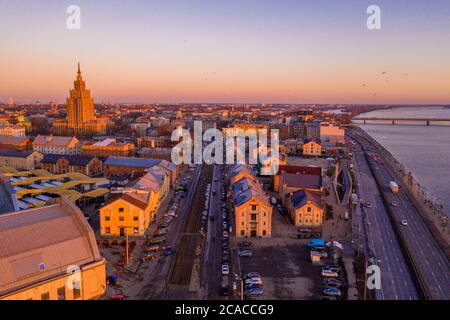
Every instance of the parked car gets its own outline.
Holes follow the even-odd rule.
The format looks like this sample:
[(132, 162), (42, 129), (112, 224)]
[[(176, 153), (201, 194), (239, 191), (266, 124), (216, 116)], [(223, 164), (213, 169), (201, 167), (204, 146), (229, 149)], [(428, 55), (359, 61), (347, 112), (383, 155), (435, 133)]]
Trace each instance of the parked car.
[(224, 238), (228, 238), (228, 232), (227, 231), (223, 231), (223, 236)]
[(338, 287), (336, 288), (342, 287), (342, 282), (339, 280), (335, 278), (324, 278), (322, 281), (322, 285), (324, 285), (326, 287)]
[(245, 283), (246, 285), (249, 284), (258, 284), (262, 285), (263, 283), (261, 278), (247, 278), (249, 279), (245, 279)]
[(229, 267), (226, 263), (224, 266), (223, 264), (221, 269), (222, 275), (228, 275), (229, 273)]
[(323, 266), (322, 270), (325, 269), (335, 272), (339, 273), (341, 272), (341, 268), (339, 266), (335, 265), (328, 265), (324, 267)]
[(171, 247), (167, 247), (164, 249), (164, 253), (166, 256), (174, 254), (173, 253), (173, 248)]
[(238, 244), (242, 247), (251, 247), (253, 244), (250, 242), (246, 241), (242, 241)]
[(250, 297), (261, 296), (263, 292), (263, 290), (258, 288), (255, 288), (251, 289), (244, 291), (244, 295), (247, 297)]
[(261, 278), (262, 277), (261, 273), (257, 272), (251, 272), (246, 274), (242, 277), (245, 279), (250, 278), (257, 277)]
[(256, 289), (260, 289), (264, 288), (262, 286), (262, 284), (250, 283), (252, 284), (246, 284), (244, 288), (244, 290), (248, 291), (247, 290), (258, 288)]
[(408, 224), (407, 220), (401, 220), (401, 224), (404, 226), (408, 226)]
[(238, 253), (239, 256), (242, 257), (248, 257), (252, 256), (252, 251), (248, 250), (240, 250)]
[(322, 269), (321, 274), (322, 278), (323, 277), (338, 278), (339, 276), (340, 275), (336, 272), (326, 269)]
[(324, 288), (322, 291), (322, 294), (330, 296), (340, 297), (342, 294), (342, 293), (339, 289), (332, 287), (328, 288)]

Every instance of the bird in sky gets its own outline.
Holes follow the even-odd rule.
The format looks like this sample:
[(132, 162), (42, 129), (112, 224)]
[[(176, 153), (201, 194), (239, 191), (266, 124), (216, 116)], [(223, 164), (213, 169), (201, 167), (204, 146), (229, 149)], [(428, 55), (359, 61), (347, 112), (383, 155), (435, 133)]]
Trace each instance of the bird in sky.
[(383, 75), (387, 73), (388, 72), (382, 72), (381, 75)]

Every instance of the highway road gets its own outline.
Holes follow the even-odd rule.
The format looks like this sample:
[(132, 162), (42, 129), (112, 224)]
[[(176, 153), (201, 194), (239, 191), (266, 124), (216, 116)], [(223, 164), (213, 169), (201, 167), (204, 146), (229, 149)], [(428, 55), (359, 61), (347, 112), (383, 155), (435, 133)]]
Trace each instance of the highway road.
[(361, 207), (363, 216), (363, 224), (362, 228), (365, 232), (368, 256), (376, 260), (375, 264), (379, 265), (381, 272), (381, 290), (375, 290), (375, 298), (381, 300), (412, 300), (420, 297), (404, 256), (391, 223), (389, 217), (385, 204), (365, 157), (363, 151), (354, 151), (354, 163), (357, 180), (357, 193), (362, 203), (371, 203), (371, 208)]
[[(408, 197), (405, 191), (401, 188), (398, 194), (393, 194), (389, 189), (389, 181), (396, 181), (401, 187), (401, 184), (381, 161), (369, 160), (373, 163), (374, 172), (379, 181), (381, 189), (385, 196), (391, 211), (394, 215), (394, 219), (417, 266), (430, 298), (448, 300), (450, 299), (450, 264), (448, 259), (425, 223), (420, 213)], [(358, 138), (365, 148), (372, 147), (369, 141), (363, 136), (359, 134)], [(408, 225), (404, 226), (399, 222), (406, 219)], [(392, 206), (391, 203), (396, 203), (396, 206)]]
[[(400, 228), (408, 247), (414, 258), (432, 299), (439, 299), (450, 300), (450, 267), (448, 259), (446, 257), (415, 207), (401, 188), (397, 194), (393, 194), (389, 189), (389, 181), (396, 181), (387, 168), (382, 164), (377, 164), (379, 180), (390, 204), (394, 202), (398, 205), (390, 207)], [(407, 220), (408, 225), (404, 226), (399, 223), (403, 220)]]

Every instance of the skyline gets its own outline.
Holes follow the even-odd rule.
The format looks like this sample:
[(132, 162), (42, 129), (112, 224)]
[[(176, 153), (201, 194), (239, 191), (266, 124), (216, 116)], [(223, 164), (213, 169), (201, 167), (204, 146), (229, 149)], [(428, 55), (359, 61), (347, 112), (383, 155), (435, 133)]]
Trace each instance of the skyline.
[[(133, 2), (125, 4), (115, 1), (90, 3), (82, 0), (77, 3), (81, 8), (81, 30), (67, 30), (66, 25), (68, 1), (21, 2), (5, 1), (1, 6), (0, 19), (9, 27), (0, 29), (0, 34), (6, 46), (0, 53), (0, 68), (5, 71), (0, 80), (0, 102), (13, 96), (15, 102), (50, 101), (64, 102), (80, 61), (84, 76), (96, 102), (151, 103), (325, 103), (404, 104), (450, 104), (450, 44), (447, 40), (450, 32), (450, 3), (443, 1), (428, 3), (424, 1), (348, 1), (344, 3), (301, 1), (265, 1), (230, 1), (212, 4), (205, 1), (171, 1)], [(366, 27), (366, 7), (371, 4), (380, 5), (382, 12), (382, 29), (369, 31)]]

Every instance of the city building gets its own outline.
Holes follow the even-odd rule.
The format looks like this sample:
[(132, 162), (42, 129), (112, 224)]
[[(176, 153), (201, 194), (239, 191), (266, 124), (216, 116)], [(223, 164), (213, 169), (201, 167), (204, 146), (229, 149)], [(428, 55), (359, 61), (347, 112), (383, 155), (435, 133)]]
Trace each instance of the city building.
[(321, 122), (320, 125), (320, 141), (325, 142), (331, 142), (336, 143), (345, 144), (345, 130), (342, 128), (338, 127), (331, 123), (327, 122)]
[(299, 123), (295, 123), (292, 127), (292, 134), (293, 138), (299, 139), (303, 140), (307, 138), (307, 124), (304, 122), (297, 122)]
[(305, 190), (300, 190), (289, 195), (286, 202), (287, 206), (286, 207), (289, 214), (291, 220), (296, 227), (300, 227), (317, 228), (321, 227), (323, 218), (323, 205), (321, 204), (321, 200), (320, 193), (316, 192), (312, 192)]
[(96, 156), (96, 157), (105, 158), (110, 156), (129, 157), (134, 155), (134, 151), (135, 147), (134, 144), (128, 143), (122, 143), (118, 142), (114, 139), (109, 138), (101, 141), (95, 142), (85, 142), (81, 147), (83, 155)]
[(273, 189), (275, 192), (279, 192), (280, 178), (283, 173), (287, 173), (303, 175), (311, 175), (319, 177), (323, 176), (322, 175), (322, 168), (320, 167), (305, 166), (291, 165), (280, 165), (277, 174), (272, 176), (272, 183)]
[(30, 170), (34, 169), (39, 165), (41, 160), (43, 159), (43, 155), (38, 152), (30, 150), (20, 151), (5, 149), (0, 149), (0, 166), (11, 167), (15, 169), (26, 170)]
[(93, 231), (79, 208), (63, 198), (51, 200), (47, 206), (15, 212), (0, 215), (0, 240), (2, 244), (0, 248), (0, 300), (79, 300), (96, 299), (102, 296), (106, 289), (106, 261), (100, 255)]
[(25, 137), (25, 127), (23, 126), (17, 125), (3, 124), (5, 125), (0, 125), (0, 136), (4, 136), (21, 137)]
[(300, 190), (304, 190), (318, 192), (323, 192), (322, 180), (322, 176), (316, 175), (306, 174), (286, 173), (282, 173), (280, 177), (279, 196), (284, 206), (286, 206), (286, 198), (288, 195)]
[(45, 154), (41, 162), (42, 169), (46, 170), (54, 174), (62, 174), (72, 172), (78, 172), (84, 174), (88, 176), (97, 176), (103, 174), (103, 168), (102, 161), (98, 158), (93, 156), (75, 155), (67, 155), (49, 154)]
[(263, 190), (262, 186), (256, 178), (249, 168), (243, 171), (249, 171), (249, 175), (245, 174), (238, 179), (242, 166), (235, 166), (231, 170), (234, 183), (230, 183), (232, 191), (236, 237), (270, 237), (272, 225), (272, 208), (267, 195)]
[(126, 235), (139, 236), (143, 236), (165, 196), (168, 194), (170, 185), (170, 178), (166, 171), (159, 167), (154, 166), (144, 175), (135, 182), (133, 186), (123, 189), (122, 194), (116, 194), (112, 196), (100, 210), (100, 231), (102, 236), (109, 236), (122, 237)]
[(305, 141), (302, 148), (303, 150), (303, 155), (306, 156), (320, 156), (322, 153), (322, 149), (321, 144), (313, 140), (305, 140)]
[(75, 136), (69, 137), (48, 135), (50, 136), (42, 135), (38, 135), (32, 143), (33, 150), (44, 154), (74, 155), (81, 153), (81, 149), (79, 140)]
[(163, 159), (169, 161), (171, 161), (172, 157), (172, 149), (170, 148), (151, 148), (145, 147), (141, 149), (140, 149), (137, 153), (139, 157), (146, 158)]
[(81, 136), (97, 134), (105, 134), (106, 132), (107, 122), (103, 119), (97, 119), (95, 113), (94, 100), (90, 93), (90, 90), (86, 89), (85, 82), (82, 77), (80, 69), (80, 65), (78, 62), (78, 70), (76, 78), (74, 82), (74, 88), (70, 90), (69, 95), (67, 98), (66, 106), (67, 110), (67, 120), (60, 120), (54, 121), (53, 126), (55, 134), (76, 135), (81, 135)]
[(306, 128), (307, 132), (306, 135), (306, 139), (311, 140), (319, 141), (320, 139), (320, 129), (319, 125), (313, 124), (309, 124)]
[(0, 149), (8, 149), (20, 151), (31, 149), (31, 139), (28, 137), (22, 137), (4, 136), (0, 136)]
[(106, 159), (104, 163), (104, 173), (105, 177), (111, 178), (116, 177), (129, 177), (136, 178), (141, 176), (145, 174), (151, 167), (159, 165), (164, 165), (167, 170), (171, 170), (170, 176), (176, 178), (178, 173), (177, 166), (173, 163), (160, 159), (146, 158), (124, 157), (113, 157), (111, 156)]
[(0, 215), (5, 213), (12, 212), (20, 210), (19, 207), (16, 195), (16, 193), (9, 180), (8, 177), (0, 173), (0, 200), (1, 198), (0, 205)]
[(171, 141), (171, 138), (167, 136), (144, 136), (146, 137), (141, 137), (137, 139), (137, 143), (139, 148), (147, 147), (150, 148), (172, 148), (179, 142), (177, 141)]

